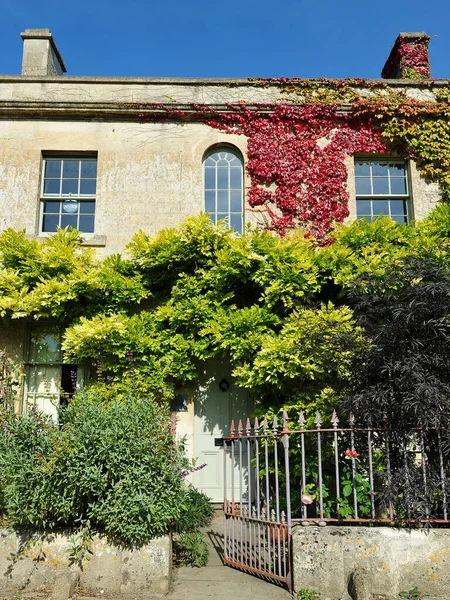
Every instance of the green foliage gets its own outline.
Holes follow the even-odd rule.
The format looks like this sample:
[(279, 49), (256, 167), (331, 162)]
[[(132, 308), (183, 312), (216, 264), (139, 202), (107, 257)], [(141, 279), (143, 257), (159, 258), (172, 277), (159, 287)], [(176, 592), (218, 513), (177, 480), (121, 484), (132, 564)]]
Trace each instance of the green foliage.
[[(386, 218), (338, 226), (333, 244), (319, 248), (298, 230), (282, 238), (249, 228), (239, 237), (223, 226), (213, 225), (205, 214), (188, 218), (178, 229), (165, 229), (153, 238), (138, 232), (128, 247), (129, 259), (113, 256), (98, 262), (90, 250), (80, 247), (77, 232), (63, 230), (39, 243), (10, 230), (0, 235), (0, 312), (6, 317), (59, 318), (66, 327), (64, 345), (67, 360), (100, 363), (100, 388), (111, 398), (124, 398), (128, 391), (162, 401), (172, 397), (176, 386), (196, 379), (199, 362), (210, 358), (228, 358), (238, 384), (252, 391), (256, 400), (270, 409), (289, 405), (326, 411), (345, 395), (356, 364), (363, 363), (372, 343), (356, 323), (350, 297), (356, 278), (361, 287), (369, 276), (382, 279), (389, 265), (409, 255), (434, 258), (443, 264), (449, 263), (450, 207), (442, 204), (420, 224), (399, 225)], [(103, 377), (107, 375), (110, 388), (106, 389)]]
[(166, 533), (170, 524), (180, 518), (185, 492), (179, 470), (187, 465), (182, 452), (170, 433), (170, 424), (167, 411), (150, 401), (128, 397), (126, 402), (113, 401), (105, 403), (99, 394), (92, 392), (73, 401), (61, 415), (62, 428), (51, 424), (41, 415), (31, 412), (22, 417), (12, 417), (5, 422), (0, 434), (0, 485), (4, 495), (5, 506), (13, 523), (52, 528), (58, 525), (76, 525), (88, 523), (129, 544), (140, 544), (159, 534)]
[(210, 497), (190, 486), (186, 488), (181, 509), (180, 516), (175, 523), (174, 549), (177, 562), (198, 567), (206, 566), (209, 554), (209, 550), (205, 540), (205, 534), (197, 528), (208, 526), (211, 522), (214, 514), (214, 510), (210, 503)]
[(263, 337), (260, 351), (256, 355), (254, 361), (235, 368), (234, 374), (240, 384), (257, 392), (261, 398), (272, 392), (272, 396), (278, 390), (292, 403), (296, 402), (305, 407), (324, 390), (334, 383), (335, 391), (339, 392), (351, 375), (353, 362), (364, 354), (368, 345), (361, 329), (355, 326), (351, 312), (347, 307), (336, 308), (330, 304), (313, 309), (302, 308), (296, 310), (286, 319), (278, 335), (267, 334)]
[(200, 527), (204, 527), (211, 524), (214, 513), (214, 509), (211, 505), (209, 497), (192, 486), (188, 486), (185, 491), (182, 502), (181, 512), (179, 517), (175, 523), (175, 531), (179, 533), (183, 532), (192, 531)]
[(69, 538), (70, 548), (66, 551), (69, 556), (69, 566), (75, 565), (81, 569), (83, 569), (84, 563), (89, 560), (93, 554), (92, 543), (92, 535), (89, 522), (88, 522), (80, 527), (77, 533)]
[(297, 593), (297, 600), (318, 600), (319, 596), (318, 593), (313, 590), (306, 588), (301, 588)]
[(407, 591), (403, 591), (399, 593), (399, 597), (404, 598), (408, 600), (419, 600), (423, 597), (421, 593), (417, 587), (416, 586)]
[(174, 540), (174, 549), (177, 562), (181, 563), (188, 564), (194, 567), (202, 567), (207, 565), (209, 556), (209, 551), (205, 539), (204, 534), (197, 530), (196, 530), (183, 533)]
[(98, 312), (121, 311), (139, 303), (149, 295), (144, 287), (138, 274), (131, 271), (129, 263), (116, 256), (110, 257), (102, 262), (97, 261), (92, 249), (80, 247), (80, 233), (69, 229), (60, 230), (39, 243), (35, 240), (31, 241), (27, 239), (24, 232), (16, 232), (9, 229), (0, 234), (0, 259), (1, 263), (0, 276), (0, 316), (16, 318), (31, 316), (35, 318), (50, 318), (67, 322), (82, 315), (93, 315)]

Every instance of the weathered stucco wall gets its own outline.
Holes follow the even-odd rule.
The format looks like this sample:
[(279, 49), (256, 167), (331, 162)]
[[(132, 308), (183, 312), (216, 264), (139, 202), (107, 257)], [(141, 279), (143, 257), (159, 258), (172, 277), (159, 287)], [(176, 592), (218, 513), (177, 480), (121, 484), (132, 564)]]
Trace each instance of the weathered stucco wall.
[(450, 531), (442, 529), (434, 529), (427, 534), (423, 531), (381, 527), (343, 527), (331, 526), (323, 527), (311, 526), (295, 528), (293, 536), (294, 573), (294, 587), (296, 591), (302, 588), (312, 589), (319, 593), (321, 600), (336, 600), (347, 597), (352, 578), (357, 574), (359, 579), (364, 578), (367, 591), (375, 597), (380, 596), (390, 599), (397, 599), (399, 593), (417, 586), (423, 595), (438, 598), (450, 598)]
[(80, 586), (93, 593), (133, 595), (140, 593), (168, 593), (171, 573), (171, 543), (168, 536), (155, 539), (147, 545), (139, 549), (122, 548), (108, 543), (104, 537), (95, 535), (92, 546), (93, 553), (90, 559), (82, 561), (82, 570), (78, 562), (71, 560), (74, 546), (69, 540), (71, 532), (51, 533), (36, 539), (29, 530), (10, 530), (2, 529), (0, 533), (0, 594), (17, 590), (35, 590), (53, 588), (56, 579), (63, 571), (80, 571)]
[[(105, 236), (105, 253), (121, 252), (134, 233), (141, 229), (152, 236), (162, 228), (178, 225), (184, 217), (203, 211), (202, 161), (204, 153), (213, 145), (219, 143), (232, 144), (246, 155), (246, 139), (242, 136), (224, 134), (202, 124), (180, 125), (169, 123), (140, 124), (136, 123), (12, 121), (0, 121), (0, 137), (3, 141), (0, 150), (0, 231), (10, 227), (35, 235), (39, 232), (39, 206), (42, 157), (46, 152), (59, 153), (82, 152), (98, 154), (98, 167), (95, 226), (95, 236)], [(245, 222), (255, 221), (251, 211), (247, 205), (245, 212)], [(99, 244), (95, 238), (92, 243)]]
[[(209, 104), (220, 109), (233, 102), (268, 103), (279, 101), (281, 92), (278, 85), (262, 87), (249, 80), (190, 80), (182, 79), (50, 77), (0, 76), (0, 135), (2, 142), (0, 149), (0, 232), (8, 227), (25, 230), (31, 237), (39, 234), (40, 186), (43, 156), (47, 153), (96, 153), (98, 157), (98, 178), (95, 225), (95, 235), (86, 235), (87, 243), (99, 247), (101, 255), (122, 251), (134, 233), (141, 228), (151, 236), (164, 227), (177, 226), (186, 215), (199, 213), (203, 208), (202, 161), (205, 151), (215, 144), (231, 144), (237, 147), (246, 159), (246, 140), (244, 136), (224, 134), (202, 123), (140, 123), (139, 113), (146, 110), (135, 103), (159, 103), (188, 110), (194, 103)], [(410, 172), (413, 203), (413, 218), (424, 218), (439, 199), (439, 187), (420, 178), (412, 164)], [(347, 159), (350, 219), (356, 218), (353, 157)], [(413, 88), (410, 83), (391, 81), (392, 88), (407, 88), (408, 94), (421, 99), (432, 99), (432, 91)], [(257, 223), (261, 218), (246, 204), (244, 222)], [(249, 182), (247, 176), (244, 184), (248, 190)]]
[[(40, 187), (43, 156), (47, 153), (91, 153), (97, 155), (98, 163), (95, 227), (95, 235), (85, 235), (87, 243), (98, 246), (101, 254), (121, 252), (139, 228), (152, 236), (165, 227), (177, 226), (186, 216), (204, 211), (203, 198), (202, 160), (205, 152), (215, 144), (232, 144), (246, 156), (246, 137), (225, 134), (203, 124), (97, 122), (75, 121), (0, 121), (0, 135), (2, 142), (0, 149), (0, 231), (9, 227), (20, 230), (24, 228), (31, 237), (39, 234)], [(414, 219), (423, 219), (440, 198), (438, 185), (428, 183), (420, 178), (415, 167), (411, 165), (410, 173)], [(347, 159), (348, 176), (350, 220), (356, 217), (353, 157)], [(246, 203), (244, 220), (254, 224), (258, 222), (258, 215)], [(247, 176), (244, 183), (247, 188), (249, 183)]]

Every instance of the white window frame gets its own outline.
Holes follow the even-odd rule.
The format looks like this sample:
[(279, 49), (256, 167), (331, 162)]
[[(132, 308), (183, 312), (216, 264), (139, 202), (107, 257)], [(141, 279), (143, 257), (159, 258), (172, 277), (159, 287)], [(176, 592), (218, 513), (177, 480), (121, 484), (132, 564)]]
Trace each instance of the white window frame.
[[(225, 144), (211, 147), (204, 155), (202, 166), (203, 192), (203, 205), (204, 211), (210, 215), (212, 221), (216, 224), (219, 220), (226, 219), (228, 227), (241, 234), (244, 230), (244, 162), (241, 152), (236, 148)], [(228, 160), (227, 155), (233, 155), (234, 159), (238, 160), (240, 165), (232, 166), (228, 166), (228, 180), (227, 187), (219, 187), (218, 176), (218, 170), (221, 165), (218, 165), (219, 160)], [(231, 169), (239, 169), (240, 177), (240, 187), (233, 187), (231, 181)], [(219, 193), (227, 194), (227, 210), (219, 210)], [(207, 185), (207, 170), (214, 170), (215, 174), (215, 185), (212, 187)], [(239, 194), (240, 210), (232, 210), (232, 194)], [(207, 195), (214, 196), (214, 210), (211, 211), (210, 200)], [(238, 215), (240, 223), (238, 229), (233, 225)], [(217, 161), (215, 166), (206, 164), (212, 159)], [(215, 159), (216, 154), (219, 158)]]
[[(372, 221), (382, 216), (385, 216), (393, 218), (398, 217), (406, 217), (404, 223), (410, 222), (412, 217), (411, 212), (412, 199), (411, 194), (410, 170), (408, 161), (404, 159), (391, 157), (387, 158), (383, 157), (376, 157), (372, 158), (364, 157), (355, 157), (354, 163), (356, 218), (360, 220), (364, 219)], [(404, 181), (406, 190), (404, 194), (393, 194), (390, 189), (388, 193), (373, 193), (373, 181), (382, 176), (377, 176), (372, 174), (372, 164), (384, 164), (389, 165), (400, 164), (404, 167), (405, 176), (397, 178)], [(357, 181), (360, 176), (356, 176), (356, 167), (357, 163), (366, 163), (370, 165), (370, 176), (363, 177), (371, 182), (372, 194), (364, 194), (358, 193), (357, 186)], [(373, 207), (373, 202), (379, 200), (388, 201), (389, 214), (374, 212)], [(392, 213), (390, 200), (400, 200), (404, 202), (405, 210), (402, 214)], [(358, 200), (365, 200), (370, 201), (371, 210), (371, 214), (359, 214), (358, 205)], [(390, 187), (391, 181), (396, 178), (388, 174), (387, 178)]]
[[(76, 386), (78, 390), (82, 386), (85, 373), (83, 366), (68, 363), (63, 360), (63, 354), (61, 349), (63, 330), (57, 325), (49, 323), (33, 323), (28, 326), (24, 365), (25, 369), (25, 379), (23, 393), (23, 407), (22, 412), (26, 413), (32, 406), (50, 416), (55, 423), (58, 418), (58, 412), (62, 397), (71, 397), (71, 394), (67, 396), (62, 388), (63, 366), (76, 367)], [(58, 356), (51, 360), (36, 360), (32, 353), (33, 348), (32, 341), (33, 334), (48, 335), (56, 339)]]
[[(98, 175), (97, 171), (98, 163), (98, 158), (96, 154), (83, 155), (83, 156), (75, 154), (57, 155), (45, 154), (42, 159), (42, 165), (40, 189), (40, 206), (39, 233), (43, 235), (48, 235), (55, 232), (51, 230), (44, 231), (44, 223), (45, 215), (49, 215), (53, 214), (58, 215), (58, 226), (64, 228), (64, 224), (61, 225), (61, 217), (65, 214), (69, 215), (74, 213), (77, 217), (77, 226), (74, 228), (79, 230), (84, 236), (93, 236), (95, 233), (95, 221)], [(78, 175), (76, 178), (65, 179), (78, 182), (78, 192), (63, 193), (62, 189), (63, 177), (63, 168), (64, 162), (79, 162)], [(46, 166), (48, 161), (61, 161), (61, 169), (59, 178), (46, 178)], [(95, 177), (81, 177), (81, 166), (83, 162), (93, 162), (94, 160), (96, 164), (96, 173)], [(85, 231), (79, 228), (80, 222), (80, 216), (84, 215), (93, 217), (94, 224), (93, 231)], [(86, 194), (80, 193), (80, 187), (82, 179), (86, 180), (95, 181), (95, 193), (90, 193)], [(46, 182), (51, 180), (60, 182), (60, 187), (59, 192), (45, 192), (45, 186)], [(45, 212), (46, 202), (60, 202), (59, 211), (54, 213)], [(93, 203), (93, 211), (89, 213), (81, 213), (80, 209), (82, 204), (88, 202)], [(68, 210), (64, 210), (63, 205), (67, 202), (67, 209), (76, 210), (72, 213)]]

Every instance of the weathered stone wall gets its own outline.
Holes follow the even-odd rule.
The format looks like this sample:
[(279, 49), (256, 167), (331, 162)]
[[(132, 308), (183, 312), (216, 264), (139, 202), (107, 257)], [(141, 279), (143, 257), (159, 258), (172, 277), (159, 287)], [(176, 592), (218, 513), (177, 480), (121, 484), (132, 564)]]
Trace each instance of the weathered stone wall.
[(331, 526), (323, 527), (311, 526), (295, 528), (293, 536), (294, 573), (294, 587), (296, 591), (302, 588), (312, 589), (319, 593), (321, 600), (336, 600), (347, 597), (354, 578), (359, 580), (364, 579), (366, 588), (373, 597), (380, 596), (390, 599), (398, 599), (399, 592), (411, 589), (415, 586), (426, 596), (446, 599), (450, 597), (450, 531), (442, 529), (435, 529), (427, 533), (417, 530), (409, 530), (387, 527), (345, 527)]
[(17, 590), (36, 590), (53, 588), (56, 578), (66, 571), (78, 571), (80, 575), (79, 586), (94, 594), (121, 594), (125, 596), (146, 593), (168, 593), (171, 574), (171, 543), (168, 536), (158, 538), (139, 549), (124, 548), (108, 543), (103, 536), (94, 536), (92, 547), (93, 553), (90, 560), (74, 561), (73, 545), (69, 540), (71, 533), (67, 531), (44, 535), (40, 539), (25, 529), (10, 530), (2, 529), (0, 533), (0, 594)]
[[(86, 241), (100, 247), (100, 252), (108, 254), (121, 251), (140, 228), (152, 236), (165, 227), (177, 226), (187, 215), (197, 214), (203, 210), (203, 175), (202, 164), (204, 153), (216, 143), (232, 144), (246, 155), (246, 140), (244, 136), (227, 135), (202, 124), (184, 126), (171, 123), (115, 123), (70, 121), (66, 122), (24, 121), (15, 122), (0, 121), (0, 231), (9, 227), (20, 230), (25, 229), (27, 234), (33, 236), (39, 233), (40, 185), (43, 155), (47, 152), (67, 154), (81, 152), (98, 154), (98, 168), (95, 225), (95, 236), (85, 235)], [(249, 206), (245, 210), (245, 222), (255, 221)]]
[[(179, 124), (172, 122), (141, 123), (139, 114), (147, 109), (138, 103), (159, 103), (188, 110), (193, 103), (209, 104), (219, 109), (232, 102), (263, 103), (277, 102), (280, 98), (280, 86), (260, 87), (248, 80), (189, 80), (181, 79), (52, 77), (0, 76), (0, 135), (2, 142), (0, 149), (0, 232), (6, 228), (23, 229), (31, 236), (38, 236), (40, 228), (39, 217), (42, 158), (46, 153), (92, 153), (98, 156), (98, 177), (95, 224), (95, 235), (86, 235), (86, 243), (99, 248), (102, 255), (121, 252), (134, 233), (141, 228), (151, 236), (163, 228), (178, 225), (184, 217), (203, 211), (203, 183), (202, 162), (205, 151), (215, 144), (231, 144), (239, 149), (246, 160), (246, 137), (237, 135), (229, 135), (197, 122)], [(413, 217), (419, 220), (428, 214), (440, 198), (438, 186), (421, 180), (413, 164), (411, 170)], [(348, 174), (350, 220), (356, 217), (353, 157), (347, 160)], [(406, 84), (408, 94), (419, 99), (433, 99), (433, 92)], [(246, 204), (243, 221), (255, 224), (262, 219)], [(406, 83), (390, 82), (393, 88), (403, 89)], [(247, 190), (250, 182), (247, 175), (244, 184)]]

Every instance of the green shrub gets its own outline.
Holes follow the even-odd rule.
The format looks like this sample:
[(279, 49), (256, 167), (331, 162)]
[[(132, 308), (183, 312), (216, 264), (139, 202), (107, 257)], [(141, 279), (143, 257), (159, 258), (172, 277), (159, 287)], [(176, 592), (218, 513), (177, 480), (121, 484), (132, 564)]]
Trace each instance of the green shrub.
[(102, 403), (102, 399), (90, 393), (74, 401), (61, 413), (61, 427), (52, 424), (43, 416), (31, 411), (23, 417), (12, 417), (5, 421), (0, 431), (0, 486), (4, 495), (5, 506), (13, 523), (43, 527), (88, 524), (131, 544), (145, 543), (152, 537), (166, 533), (170, 525), (180, 519), (186, 492), (180, 471), (188, 467), (181, 448), (170, 433), (170, 423), (167, 410), (148, 400), (130, 398), (125, 402), (112, 401), (109, 405)]
[(182, 505), (180, 516), (175, 524), (175, 531), (179, 533), (184, 532), (191, 531), (199, 527), (207, 526), (211, 524), (214, 513), (214, 509), (211, 505), (209, 497), (195, 488), (190, 486), (186, 489)]
[(197, 530), (182, 533), (174, 542), (174, 549), (177, 562), (197, 567), (201, 567), (206, 566), (208, 562), (209, 552), (208, 547), (205, 541), (204, 534)]

